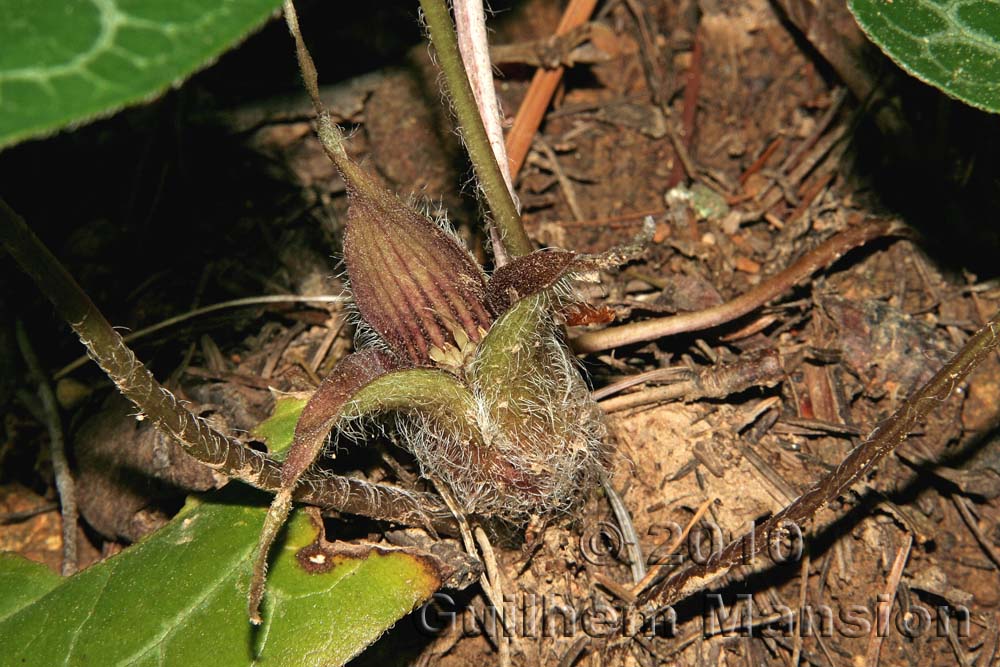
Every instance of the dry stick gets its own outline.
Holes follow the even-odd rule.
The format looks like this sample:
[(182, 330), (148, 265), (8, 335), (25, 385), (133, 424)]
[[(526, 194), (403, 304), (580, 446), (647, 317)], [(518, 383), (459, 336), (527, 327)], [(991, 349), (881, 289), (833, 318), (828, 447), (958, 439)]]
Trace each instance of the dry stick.
[[(682, 128), (683, 134), (683, 150), (690, 149), (693, 139), (695, 120), (702, 78), (703, 60), (703, 40), (699, 32), (696, 28), (690, 66), (688, 70), (683, 99)], [(684, 172), (691, 169), (679, 158), (674, 165), (666, 189), (670, 190), (682, 180)], [(681, 141), (677, 141), (675, 146), (681, 145)]]
[(525, 255), (534, 250), (521, 222), (520, 216), (496, 159), (477, 107), (476, 101), (463, 65), (456, 38), (454, 26), (444, 0), (420, 0), (432, 45), (445, 80), (447, 89), (456, 114), (465, 145), (472, 161), (479, 186), (483, 192), (507, 254), (514, 257)]
[[(672, 384), (631, 393), (600, 401), (601, 408), (608, 413), (681, 398), (690, 401), (702, 398), (722, 398), (745, 390), (754, 386), (771, 386), (781, 381), (784, 374), (777, 351), (769, 350), (762, 353), (749, 353), (731, 363), (721, 363), (705, 369), (691, 370), (677, 367), (658, 369), (637, 375), (635, 379), (640, 382), (652, 379), (664, 378), (675, 379)], [(613, 388), (631, 385), (631, 378), (612, 386)], [(591, 395), (597, 400), (599, 392), (595, 392)], [(599, 395), (608, 395), (605, 391)]]
[(500, 667), (510, 667), (511, 662), (510, 653), (510, 643), (517, 634), (507, 627), (507, 618), (506, 611), (503, 606), (504, 596), (503, 578), (491, 543), (482, 527), (477, 525), (473, 530), (473, 534), (482, 554), (482, 561), (486, 569), (492, 592), (495, 597), (492, 601), (495, 606), (499, 605), (496, 610), (496, 614), (500, 618), (502, 631), (497, 631), (497, 643)]
[(699, 397), (695, 395), (695, 386), (693, 380), (685, 380), (659, 387), (651, 388), (600, 401), (599, 405), (605, 413), (612, 413), (659, 403), (683, 399), (693, 400)]
[(627, 376), (621, 380), (595, 390), (590, 394), (594, 400), (599, 401), (637, 385), (649, 382), (668, 383), (684, 382), (690, 380), (694, 371), (686, 366), (671, 366), (663, 368), (657, 368)]
[[(191, 319), (213, 312), (225, 309), (276, 303), (345, 303), (349, 297), (340, 295), (304, 296), (300, 295), (266, 295), (262, 296), (249, 297), (221, 302), (188, 311), (125, 335), (122, 340), (128, 343)], [(85, 354), (62, 368), (53, 375), (53, 379), (60, 379), (87, 363), (90, 358)]]
[(780, 169), (780, 173), (789, 173), (792, 169), (797, 168), (799, 161), (820, 139), (830, 126), (842, 108), (847, 96), (845, 88), (839, 88), (833, 94), (831, 103), (809, 136), (792, 150), (782, 163)]
[(992, 615), (992, 625), (994, 629), (993, 636), (992, 646), (988, 651), (985, 646), (981, 655), (989, 656), (983, 664), (986, 667), (990, 667), (996, 664), (994, 661), (997, 655), (998, 648), (1000, 648), (1000, 615), (995, 612)]
[[(453, 7), (459, 48), (484, 128), (488, 137), (494, 156), (511, 197), (516, 202), (505, 145), (501, 121), (502, 117), (496, 95), (482, 0), (454, 0)], [(488, 230), (493, 248), (495, 265), (499, 267), (509, 262), (497, 226), (490, 224)]]
[(493, 607), (497, 617), (500, 621), (500, 628), (495, 630), (497, 636), (493, 637), (488, 631), (486, 633), (494, 642), (501, 661), (509, 660), (509, 646), (505, 646), (505, 639), (513, 635), (507, 627), (502, 590), (498, 590), (494, 587), (495, 583), (500, 583), (496, 559), (491, 545), (487, 539), (482, 558), (479, 554), (472, 528), (465, 513), (461, 511), (457, 502), (447, 485), (435, 476), (431, 475), (429, 477), (455, 519), (459, 528), (459, 535), (468, 554), (483, 563), (485, 571), (481, 573), (479, 580), (480, 586)]
[(646, 576), (646, 564), (643, 556), (639, 539), (630, 514), (620, 495), (606, 475), (601, 473), (601, 482), (610, 506), (618, 522), (629, 559), (629, 563), (634, 583), (641, 581)]
[(1000, 311), (989, 322), (972, 336), (953, 358), (916, 392), (864, 442), (854, 449), (836, 469), (824, 477), (794, 502), (749, 533), (728, 544), (715, 559), (703, 564), (692, 565), (651, 589), (643, 601), (658, 607), (671, 604), (703, 588), (740, 562), (751, 563), (754, 555), (768, 544), (768, 539), (780, 539), (785, 532), (782, 527), (789, 524), (803, 524), (859, 480), (888, 454), (901, 444), (933, 408), (946, 400), (959, 384), (1000, 342)]
[(501, 121), (502, 117), (496, 95), (482, 0), (457, 0), (453, 2), (458, 44), (483, 125), (509, 192), (513, 195), (513, 189)]
[[(161, 386), (127, 346), (71, 276), (14, 211), (0, 199), (0, 244), (4, 245), (24, 272), (28, 274), (78, 335), (90, 354), (126, 397), (135, 404), (141, 414), (164, 432), (175, 438), (190, 455), (210, 467), (258, 488), (273, 492), (280, 490), (280, 463), (215, 430), (184, 407), (168, 390)], [(434, 496), (339, 476), (310, 473), (295, 490), (294, 498), (323, 508), (416, 526), (432, 525), (438, 531), (454, 534), (456, 525), (450, 514)]]
[(978, 543), (993, 563), (996, 568), (1000, 569), (1000, 555), (982, 532), (967, 505), (967, 500), (957, 495), (953, 495), (952, 499), (957, 509)]
[(708, 329), (729, 322), (749, 313), (786, 291), (818, 270), (831, 264), (849, 251), (877, 238), (902, 234), (906, 228), (892, 220), (880, 220), (867, 223), (840, 233), (825, 241), (787, 268), (732, 301), (704, 310), (626, 324), (580, 335), (570, 342), (577, 352), (596, 352), (634, 343), (651, 341), (666, 336)]
[(795, 635), (793, 638), (793, 651), (790, 663), (790, 667), (798, 667), (802, 654), (802, 650), (804, 634), (802, 626), (802, 618), (804, 617), (808, 594), (809, 571), (811, 566), (811, 558), (808, 551), (803, 556), (802, 563), (800, 569), (800, 580), (801, 580), (798, 603), (798, 620)]
[[(509, 158), (511, 175), (515, 178), (520, 171), (553, 95), (562, 77), (564, 70), (563, 66), (548, 70), (538, 69), (534, 75), (526, 95), (515, 118), (513, 126), (507, 136), (506, 145)], [(587, 21), (594, 10), (598, 0), (571, 0), (564, 12), (555, 34), (562, 35), (581, 25)]]
[(651, 98), (654, 105), (662, 108), (664, 104), (663, 93), (664, 77), (661, 71), (659, 53), (654, 39), (650, 32), (646, 15), (642, 7), (634, 0), (625, 0), (625, 4), (633, 16), (639, 32), (639, 47), (641, 59)]
[(908, 533), (904, 544), (899, 549), (895, 558), (881, 599), (886, 602), (884, 622), (882, 616), (878, 612), (869, 637), (866, 652), (866, 659), (865, 663), (867, 667), (876, 667), (883, 639), (887, 632), (892, 609), (901, 577), (913, 543), (913, 535)]
[(16, 327), (17, 340), (31, 377), (37, 387), (50, 440), (49, 446), (56, 486), (59, 495), (61, 510), (63, 548), (62, 576), (70, 576), (78, 570), (77, 538), (78, 530), (78, 510), (75, 492), (75, 486), (66, 456), (61, 420), (55, 396), (30, 342), (22, 322), (18, 321)]
[[(948, 623), (947, 626), (947, 636), (950, 645), (959, 663), (959, 667), (972, 667), (967, 659), (959, 642), (955, 625)], [(989, 663), (984, 663), (988, 665)]]
[(578, 659), (587, 647), (591, 640), (586, 634), (576, 639), (559, 661), (558, 667), (571, 667), (577, 663)]
[(772, 156), (782, 145), (784, 141), (784, 136), (779, 136), (771, 142), (754, 162), (740, 175), (739, 180), (740, 185), (743, 186), (749, 178), (751, 176), (762, 169)]
[(549, 144), (540, 137), (535, 142), (541, 150), (547, 160), (549, 168), (555, 176), (559, 184), (568, 205), (574, 218), (578, 222), (585, 219), (576, 196), (572, 184), (562, 168), (554, 150), (549, 145)]
[[(683, 543), (692, 529), (701, 519), (713, 503), (715, 499), (709, 498), (700, 505), (681, 533), (664, 548), (664, 543), (655, 548), (654, 552), (662, 549), (664, 554), (673, 554)], [(666, 562), (661, 561), (644, 576), (630, 591), (635, 599), (663, 572)]]

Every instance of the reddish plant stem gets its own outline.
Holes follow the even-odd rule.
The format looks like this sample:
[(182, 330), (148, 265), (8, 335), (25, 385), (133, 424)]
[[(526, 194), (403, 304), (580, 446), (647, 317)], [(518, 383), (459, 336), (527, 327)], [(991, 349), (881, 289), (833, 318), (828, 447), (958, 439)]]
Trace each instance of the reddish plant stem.
[[(696, 113), (702, 78), (703, 64), (703, 45), (698, 31), (696, 31), (691, 58), (691, 63), (688, 71), (683, 100), (682, 127), (682, 138), (685, 148), (690, 150), (693, 140)], [(666, 189), (669, 190), (676, 186), (682, 180), (685, 171), (682, 161), (678, 158), (674, 164)]]
[(761, 170), (774, 154), (782, 145), (784, 141), (784, 136), (779, 136), (771, 142), (761, 154), (743, 173), (739, 178), (739, 182), (741, 186), (745, 184), (748, 179), (754, 174)]
[[(516, 178), (522, 166), (554, 93), (560, 82), (564, 71), (562, 66), (550, 70), (538, 69), (533, 77), (528, 92), (519, 109), (512, 127), (507, 136), (506, 145), (510, 166), (511, 178)], [(563, 35), (587, 21), (594, 10), (598, 0), (571, 0), (564, 13), (556, 30), (556, 35)]]

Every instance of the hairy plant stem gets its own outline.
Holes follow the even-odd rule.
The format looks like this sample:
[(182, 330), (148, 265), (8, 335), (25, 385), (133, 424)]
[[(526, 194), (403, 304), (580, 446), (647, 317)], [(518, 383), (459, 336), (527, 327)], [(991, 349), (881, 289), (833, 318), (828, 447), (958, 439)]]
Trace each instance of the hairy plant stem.
[[(343, 303), (349, 300), (347, 296), (315, 295), (290, 295), (266, 295), (240, 298), (212, 304), (194, 309), (166, 319), (154, 324), (132, 332), (124, 336), (123, 340), (128, 343), (170, 327), (197, 317), (220, 310), (269, 304), (302, 303)], [(54, 373), (52, 379), (59, 380), (87, 363), (90, 357), (83, 355)]]
[(445, 0), (420, 0), (433, 47), (446, 82), (468, 153), (473, 164), (478, 182), (484, 194), (507, 253), (513, 257), (527, 255), (534, 249), (524, 229), (521, 219), (498, 164), (482, 121), (462, 60), (457, 43), (455, 30)]
[[(28, 274), (78, 335), (92, 357), (126, 397), (136, 405), (140, 415), (177, 440), (190, 455), (209, 466), (255, 487), (272, 492), (281, 489), (281, 464), (210, 427), (206, 422), (189, 411), (166, 389), (155, 380), (72, 277), (16, 213), (0, 199), (0, 244), (4, 245), (24, 272)], [(433, 496), (340, 476), (312, 473), (304, 475), (294, 494), (295, 499), (325, 508), (408, 525), (429, 526), (441, 532), (455, 533), (456, 525), (449, 511)]]
[(894, 414), (846, 457), (841, 464), (788, 506), (748, 533), (730, 543), (715, 557), (702, 564), (694, 564), (653, 587), (642, 597), (641, 602), (659, 607), (670, 605), (704, 588), (731, 568), (741, 563), (752, 564), (755, 555), (786, 534), (785, 526), (800, 526), (857, 482), (887, 455), (899, 446), (932, 409), (946, 400), (967, 376), (1000, 342), (1000, 312), (998, 312), (922, 387), (909, 397)]

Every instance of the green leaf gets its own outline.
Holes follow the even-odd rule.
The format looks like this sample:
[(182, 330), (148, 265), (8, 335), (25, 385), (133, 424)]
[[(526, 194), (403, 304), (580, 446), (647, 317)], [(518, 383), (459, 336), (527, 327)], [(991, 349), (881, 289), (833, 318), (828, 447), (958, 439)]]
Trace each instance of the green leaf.
[(58, 2), (31, 0), (0, 0), (0, 121), (0, 147), (117, 111), (126, 105), (154, 97), (212, 61), (263, 22), (280, 3), (276, 0), (62, 0)]
[(849, 7), (865, 33), (902, 68), (912, 75), (971, 105), (987, 111), (1000, 112), (1000, 3), (995, 0), (849, 0)]
[(29, 560), (12, 553), (0, 552), (0, 591), (4, 591), (0, 598), (0, 621), (34, 602), (56, 587), (63, 579), (43, 565)]
[(53, 665), (268, 665), (339, 665), (349, 660), (438, 588), (441, 575), (430, 558), (412, 552), (351, 546), (335, 553), (304, 513), (295, 514), (272, 565), (262, 627), (256, 629), (247, 621), (246, 600), (250, 553), (257, 541), (265, 513), (264, 508), (229, 502), (190, 503), (170, 524), (142, 542), (70, 578), (43, 595), (37, 572), (27, 573), (22, 563), (9, 557), (0, 559), (0, 585), (36, 578), (35, 584), (19, 584), (14, 590), (36, 599), (0, 621), (0, 639), (4, 664), (46, 667)]
[(252, 432), (253, 436), (262, 440), (267, 444), (269, 453), (276, 458), (281, 458), (293, 442), (295, 426), (303, 409), (308, 401), (308, 398), (301, 398), (286, 395), (277, 398), (271, 416), (256, 426)]

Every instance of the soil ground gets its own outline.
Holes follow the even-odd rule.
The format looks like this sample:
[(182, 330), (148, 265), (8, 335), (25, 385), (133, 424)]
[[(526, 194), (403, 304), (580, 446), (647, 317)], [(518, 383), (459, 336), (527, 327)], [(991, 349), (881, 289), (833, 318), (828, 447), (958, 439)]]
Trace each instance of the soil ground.
[[(579, 288), (582, 300), (613, 310), (619, 322), (705, 309), (743, 294), (837, 232), (876, 217), (898, 218), (920, 233), (917, 239), (882, 239), (850, 253), (747, 316), (715, 328), (580, 357), (596, 390), (665, 366), (715, 378), (726, 365), (774, 350), (782, 363), (779, 381), (746, 386), (723, 398), (688, 397), (623, 408), (615, 399), (653, 386), (628, 387), (606, 401), (613, 445), (608, 479), (628, 510), (648, 566), (676, 563), (665, 550), (679, 529), (692, 528), (681, 554), (712, 550), (799, 496), (881, 423), (1000, 306), (997, 122), (909, 79), (866, 46), (848, 19), (829, 26), (880, 93), (881, 108), (865, 107), (850, 92), (857, 88), (782, 9), (796, 3), (627, 0), (600, 2), (586, 48), (565, 76), (516, 185), (528, 231), (538, 244), (595, 253), (629, 241), (647, 214), (658, 226), (644, 257)], [(708, 596), (681, 607), (674, 632), (625, 632), (621, 610), (633, 581), (619, 522), (599, 488), (589, 492), (573, 515), (531, 523), (526, 535), (497, 542), (497, 555), (514, 617), (542, 619), (534, 633), (522, 625), (511, 647), (511, 664), (767, 665), (856, 665), (879, 641), (878, 665), (995, 665), (1000, 634), (1000, 413), (1000, 358), (994, 354), (892, 457), (804, 528), (802, 556), (755, 572), (734, 570), (712, 586), (737, 625), (716, 630)], [(0, 156), (9, 203), (26, 217), (114, 323), (135, 330), (203, 304), (268, 293), (337, 294), (344, 291), (337, 260), (346, 204), (342, 184), (312, 135), (287, 35), (276, 21), (207, 71), (158, 101), (58, 137), (17, 147)], [(488, 264), (470, 175), (409, 2), (333, 11), (319, 3), (302, 3), (307, 37), (333, 25), (314, 55), (340, 121), (354, 130), (349, 149), (399, 191), (446, 209), (460, 233)], [(266, 415), (276, 390), (307, 390), (353, 347), (353, 330), (346, 308), (289, 305), (225, 312), (186, 322), (138, 341), (135, 348), (156, 374), (225, 428), (246, 431)], [(7, 264), (0, 272), (0, 516), (39, 509), (36, 515), (0, 526), (0, 546), (59, 568), (60, 526), (44, 428), (13, 337), (13, 320), (23, 321), (46, 368), (55, 371), (79, 355), (80, 347), (26, 280)], [(163, 524), (188, 492), (214, 486), (199, 470), (175, 470), (169, 481), (103, 482), (93, 464), (107, 442), (120, 449), (164, 446), (155, 434), (135, 423), (95, 369), (84, 366), (57, 384), (84, 510), (80, 559), (85, 567)], [(428, 638), (407, 618), (362, 656), (359, 664), (497, 664), (488, 625), (474, 619)], [(493, 43), (518, 45), (514, 61), (552, 34), (563, 7), (552, 0), (528, 0), (495, 8)], [(381, 446), (346, 450), (337, 469), (402, 484), (416, 465), (405, 453)], [(534, 69), (521, 62), (500, 63), (497, 89), (509, 117), (518, 109)], [(331, 520), (331, 534), (379, 540), (386, 526), (352, 517)], [(456, 594), (457, 603), (482, 614), (483, 599), (478, 587)], [(890, 576), (899, 558), (906, 558), (901, 577)], [(886, 615), (885, 632), (869, 631)]]

